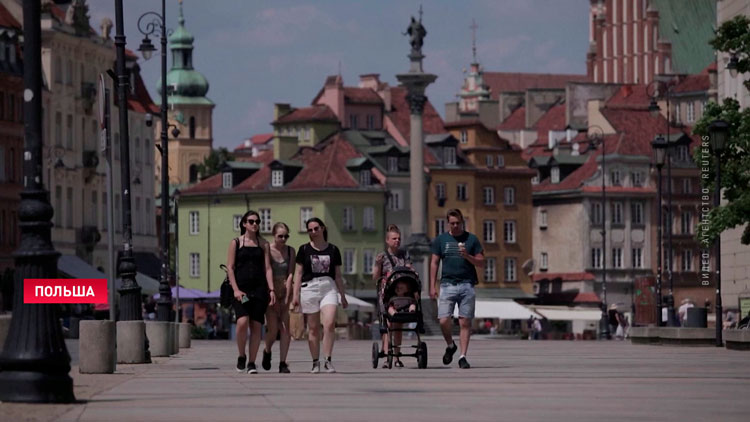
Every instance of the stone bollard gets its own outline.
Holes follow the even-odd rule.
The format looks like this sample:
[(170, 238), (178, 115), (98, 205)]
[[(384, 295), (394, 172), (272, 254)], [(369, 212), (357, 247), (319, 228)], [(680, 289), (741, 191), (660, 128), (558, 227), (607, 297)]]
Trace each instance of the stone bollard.
[(116, 335), (116, 322), (107, 320), (82, 320), (79, 325), (79, 373), (112, 373), (115, 371)]
[(138, 364), (147, 363), (146, 356), (145, 340), (146, 338), (145, 325), (144, 321), (118, 321), (116, 324), (117, 350), (117, 363), (130, 364)]
[(152, 357), (168, 357), (171, 351), (170, 338), (171, 335), (169, 322), (155, 321), (149, 321), (145, 323), (146, 329), (146, 335), (149, 341), (150, 351)]
[(0, 351), (4, 347), (5, 341), (8, 334), (12, 318), (12, 314), (11, 313), (0, 315)]
[(170, 339), (171, 353), (169, 354), (174, 355), (179, 354), (179, 327), (178, 323), (174, 322), (170, 322), (170, 331), (171, 335)]
[(179, 323), (179, 348), (191, 348), (191, 325), (188, 323)]

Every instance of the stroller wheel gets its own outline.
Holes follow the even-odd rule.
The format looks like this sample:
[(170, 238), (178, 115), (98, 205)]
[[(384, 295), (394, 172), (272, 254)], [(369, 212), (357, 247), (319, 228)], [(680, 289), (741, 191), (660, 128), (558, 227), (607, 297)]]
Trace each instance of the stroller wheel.
[(427, 368), (428, 357), (426, 344), (423, 342), (419, 342), (417, 346), (417, 352), (416, 350), (417, 358), (418, 368), (423, 369)]
[(373, 368), (376, 369), (378, 368), (380, 351), (379, 353), (379, 344), (375, 341), (372, 346), (372, 360)]

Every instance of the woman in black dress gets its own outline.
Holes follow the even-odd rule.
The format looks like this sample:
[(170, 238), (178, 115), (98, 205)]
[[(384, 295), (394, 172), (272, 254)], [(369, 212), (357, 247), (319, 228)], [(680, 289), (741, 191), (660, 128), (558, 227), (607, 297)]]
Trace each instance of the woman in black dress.
[[(234, 297), (232, 304), (236, 317), (236, 336), (239, 355), (236, 368), (238, 372), (257, 373), (255, 362), (261, 339), (261, 328), (268, 305), (274, 305), (275, 299), (269, 244), (258, 235), (261, 220), (258, 213), (254, 211), (249, 211), (242, 217), (240, 225), (241, 236), (232, 240), (229, 245), (227, 262), (228, 276), (234, 292)], [(248, 324), (251, 330), (248, 361), (245, 351)]]

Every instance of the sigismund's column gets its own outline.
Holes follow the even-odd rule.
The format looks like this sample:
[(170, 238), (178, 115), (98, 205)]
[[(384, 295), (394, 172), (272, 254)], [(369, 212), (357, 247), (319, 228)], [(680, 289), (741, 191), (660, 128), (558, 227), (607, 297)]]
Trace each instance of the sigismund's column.
[(421, 51), (426, 31), (422, 24), (422, 11), (420, 6), (418, 22), (412, 15), (410, 24), (405, 34), (410, 36), (411, 51), (408, 56), (410, 60), (410, 68), (408, 72), (396, 75), (399, 82), (407, 91), (407, 98), (410, 108), (410, 186), (411, 236), (406, 242), (406, 246), (410, 253), (414, 265), (420, 275), (422, 282), (423, 299), (428, 299), (428, 288), (429, 242), (426, 229), (426, 216), (427, 212), (424, 163), (423, 112), (426, 101), (425, 90), (428, 85), (436, 80), (437, 76), (423, 72), (422, 63), (424, 56)]

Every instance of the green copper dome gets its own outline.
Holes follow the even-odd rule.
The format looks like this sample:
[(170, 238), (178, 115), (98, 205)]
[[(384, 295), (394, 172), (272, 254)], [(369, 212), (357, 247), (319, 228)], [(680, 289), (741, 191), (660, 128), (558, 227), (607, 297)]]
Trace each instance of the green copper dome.
[[(168, 103), (211, 103), (205, 96), (209, 88), (209, 83), (204, 76), (193, 68), (192, 59), (194, 37), (188, 32), (184, 25), (185, 21), (181, 2), (180, 4), (178, 22), (178, 27), (169, 37), (169, 42), (172, 53), (172, 67), (167, 75), (167, 85), (175, 88), (168, 92), (170, 98)], [(161, 96), (161, 81), (160, 78), (157, 82), (157, 90)]]
[(178, 27), (168, 38), (169, 43), (172, 48), (176, 48), (178, 46), (189, 46), (191, 49), (194, 39), (194, 38), (190, 32), (185, 28), (184, 23), (185, 22), (182, 10), (182, 2), (180, 5), (178, 20)]

